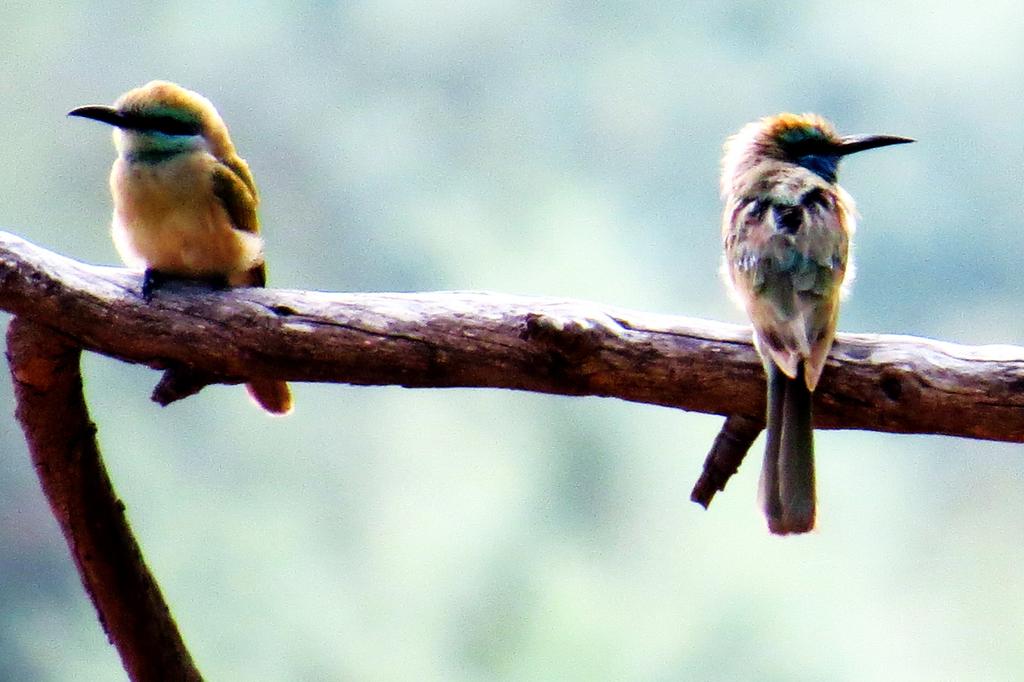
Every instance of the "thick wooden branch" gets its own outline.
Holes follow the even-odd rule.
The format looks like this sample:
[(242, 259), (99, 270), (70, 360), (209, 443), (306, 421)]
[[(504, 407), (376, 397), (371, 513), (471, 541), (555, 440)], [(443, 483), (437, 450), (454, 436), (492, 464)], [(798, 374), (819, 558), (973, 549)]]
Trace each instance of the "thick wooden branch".
[(117, 498), (98, 451), (94, 429), (84, 401), (79, 365), (80, 351), (74, 341), (42, 325), (19, 318), (13, 319), (8, 330), (8, 358), (17, 399), (17, 417), (23, 428), (41, 485), (64, 535), (84, 585), (93, 602), (108, 637), (117, 648), (131, 680), (201, 680), (189, 654), (155, 580), (147, 568), (125, 518), (123, 504)]
[[(255, 289), (214, 292), (186, 284), (160, 291), (150, 304), (140, 299), (139, 276), (122, 269), (84, 265), (0, 232), (0, 308), (59, 330), (90, 350), (158, 368), (183, 367), (200, 377), (211, 375), (230, 382), (260, 375), (290, 380), (416, 387), (492, 387), (568, 395), (606, 396), (708, 413), (759, 418), (763, 411), (763, 374), (747, 328), (693, 319), (629, 311), (578, 301), (476, 293), (344, 294)], [(816, 426), (907, 433), (928, 433), (1017, 442), (1024, 442), (1024, 349), (1011, 346), (970, 347), (910, 337), (860, 334), (840, 334), (816, 394)]]
[(765, 419), (735, 414), (727, 417), (706, 458), (702, 472), (691, 493), (691, 501), (698, 503), (706, 509), (717, 492), (724, 490), (728, 481), (738, 470), (753, 443), (765, 426)]

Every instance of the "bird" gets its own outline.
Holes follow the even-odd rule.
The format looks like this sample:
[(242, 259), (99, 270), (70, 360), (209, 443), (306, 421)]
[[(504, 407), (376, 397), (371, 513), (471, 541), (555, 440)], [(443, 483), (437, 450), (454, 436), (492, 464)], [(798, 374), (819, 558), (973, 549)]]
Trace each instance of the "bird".
[(734, 298), (752, 322), (754, 343), (767, 376), (766, 446), (758, 493), (770, 532), (780, 535), (806, 533), (815, 527), (816, 505), (812, 416), (812, 394), (818, 384), (835, 335), (840, 300), (852, 283), (854, 267), (850, 252), (857, 216), (854, 201), (837, 183), (838, 164), (846, 156), (870, 149), (913, 142), (912, 138), (890, 135), (840, 136), (831, 123), (819, 115), (783, 113), (748, 123), (725, 142), (721, 176), (723, 257), (721, 270)]
[[(143, 269), (142, 297), (148, 302), (166, 281), (176, 278), (207, 281), (217, 287), (265, 287), (266, 271), (257, 210), (259, 196), (249, 165), (237, 154), (224, 121), (208, 98), (169, 81), (155, 80), (123, 93), (112, 105), (88, 105), (75, 108), (67, 114), (111, 125), (117, 154), (110, 173), (109, 184), (114, 206), (111, 232), (117, 252), (128, 266)], [(286, 382), (254, 377), (246, 386), (251, 397), (268, 413), (282, 415), (293, 409), (292, 394)]]

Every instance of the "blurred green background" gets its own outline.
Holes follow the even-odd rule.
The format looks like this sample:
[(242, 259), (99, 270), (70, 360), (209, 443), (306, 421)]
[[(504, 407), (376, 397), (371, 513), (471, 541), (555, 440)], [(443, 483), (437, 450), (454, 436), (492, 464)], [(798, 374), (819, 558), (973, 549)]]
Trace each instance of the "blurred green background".
[[(107, 128), (63, 116), (77, 104), (104, 103), (153, 78), (171, 79), (205, 94), (219, 107), (261, 187), (272, 286), (342, 291), (480, 290), (583, 298), (623, 307), (741, 322), (719, 279), (718, 161), (723, 139), (751, 119), (783, 110), (821, 112), (846, 133), (895, 133), (919, 138), (919, 144), (856, 156), (842, 167), (841, 180), (861, 206), (857, 282), (839, 323), (843, 331), (913, 333), (965, 343), (1022, 343), (1021, 211), (1024, 170), (1024, 15), (1017, 2), (937, 3), (554, 2), (230, 2), (40, 3), (16, 1), (0, 5), (0, 139), (4, 139), (0, 228), (87, 262), (113, 264), (106, 177), (113, 153)], [(87, 394), (115, 486), (201, 670), (215, 680), (1011, 680), (1024, 678), (1019, 636), (1024, 625), (1024, 460), (1019, 447), (958, 439), (819, 431), (820, 530), (806, 537), (780, 539), (769, 536), (754, 501), (761, 446), (707, 514), (687, 499), (721, 419), (611, 400), (562, 398), (505, 392), (296, 385), (296, 414), (275, 421), (254, 408), (240, 388), (216, 387), (164, 410), (148, 401), (155, 372), (92, 355), (84, 360)], [(0, 398), (0, 680), (114, 680), (123, 678), (36, 482), (4, 379)]]

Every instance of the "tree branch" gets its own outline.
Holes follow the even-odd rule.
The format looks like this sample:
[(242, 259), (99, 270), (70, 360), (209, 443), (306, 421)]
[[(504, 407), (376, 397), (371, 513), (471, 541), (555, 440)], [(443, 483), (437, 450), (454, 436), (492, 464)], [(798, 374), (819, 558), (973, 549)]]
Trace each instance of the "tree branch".
[[(579, 301), (476, 293), (348, 294), (252, 289), (209, 291), (197, 286), (178, 285), (159, 291), (150, 304), (139, 296), (139, 276), (122, 269), (85, 265), (37, 247), (11, 235), (0, 232), (0, 308), (57, 329), (87, 349), (156, 368), (183, 367), (201, 377), (211, 375), (229, 383), (261, 376), (288, 380), (416, 387), (492, 387), (568, 395), (606, 396), (700, 412), (761, 418), (764, 407), (764, 377), (747, 328), (700, 320), (623, 310)], [(815, 426), (906, 433), (928, 433), (1024, 443), (1024, 349), (1012, 346), (964, 346), (912, 337), (840, 333), (815, 396)]]
[[(211, 382), (238, 383), (254, 378), (416, 387), (491, 387), (567, 395), (603, 396), (728, 416), (691, 498), (706, 506), (731, 476), (763, 426), (764, 376), (747, 328), (699, 320), (623, 310), (580, 301), (455, 292), (419, 294), (342, 294), (254, 289), (216, 291), (181, 283), (160, 290), (149, 304), (141, 300), (139, 275), (122, 269), (84, 265), (0, 231), (0, 309), (16, 314), (9, 331), (9, 355), (22, 423), (45, 490), (104, 625), (134, 679), (199, 679), (155, 583), (146, 569), (101, 462), (82, 395), (78, 361), (81, 348), (166, 371), (152, 397), (162, 404), (193, 394)], [(929, 433), (1024, 443), (1024, 349), (1011, 346), (969, 347), (910, 337), (840, 334), (815, 395), (815, 427)]]
[(84, 401), (79, 364), (80, 350), (73, 341), (45, 327), (18, 317), (11, 322), (8, 331), (8, 357), (17, 399), (17, 418), (22, 425), (42, 488), (59, 523), (84, 584), (110, 641), (116, 646), (131, 680), (201, 680), (199, 676), (154, 578), (148, 570), (126, 520), (123, 505), (116, 496), (98, 451), (94, 429)]
[(723, 490), (729, 479), (738, 471), (739, 467), (753, 443), (765, 426), (765, 419), (741, 415), (729, 415), (723, 424), (706, 458), (702, 472), (691, 493), (691, 501), (695, 502), (707, 509), (716, 493)]

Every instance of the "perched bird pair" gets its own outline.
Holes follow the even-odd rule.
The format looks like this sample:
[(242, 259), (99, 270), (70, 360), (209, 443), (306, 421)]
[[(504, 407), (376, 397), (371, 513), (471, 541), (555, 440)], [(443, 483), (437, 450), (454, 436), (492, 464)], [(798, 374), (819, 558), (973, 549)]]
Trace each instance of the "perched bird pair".
[[(735, 293), (753, 323), (755, 344), (767, 372), (767, 442), (761, 481), (762, 501), (771, 531), (780, 534), (807, 532), (815, 522), (815, 500), (811, 400), (835, 334), (840, 294), (853, 268), (848, 251), (855, 224), (854, 201), (836, 182), (838, 164), (845, 155), (878, 147), (911, 142), (908, 138), (883, 135), (840, 137), (826, 120), (814, 115), (782, 114), (751, 123), (727, 142), (722, 172), (724, 268)], [(123, 94), (112, 106), (89, 105), (69, 113), (112, 125), (118, 154), (109, 179), (114, 202), (113, 234), (115, 243), (125, 263), (145, 267), (143, 294), (148, 300), (167, 276), (211, 280), (223, 286), (264, 286), (267, 278), (256, 210), (258, 194), (247, 163), (237, 155), (221, 117), (207, 98), (169, 82), (155, 81)], [(289, 413), (293, 402), (286, 382), (254, 378), (247, 387), (254, 399), (270, 413)]]
[(840, 137), (821, 116), (781, 114), (750, 123), (727, 141), (720, 186), (725, 203), (722, 227), (724, 254), (723, 269), (734, 293), (753, 324), (755, 345), (767, 374), (766, 446), (760, 485), (760, 497), (770, 530), (777, 534), (803, 533), (814, 528), (816, 503), (812, 427), (812, 398), (834, 338), (841, 294), (852, 278), (850, 243), (855, 227), (856, 213), (853, 200), (836, 182), (838, 164), (844, 156), (865, 150), (914, 141), (909, 138), (885, 135)]
[[(92, 119), (114, 126), (114, 141), (118, 154), (109, 176), (114, 205), (112, 236), (119, 253), (126, 264), (145, 268), (142, 292), (147, 301), (167, 278), (202, 279), (220, 286), (266, 286), (266, 271), (257, 215), (258, 193), (248, 165), (237, 155), (223, 120), (207, 98), (169, 82), (154, 81), (125, 93), (112, 106), (92, 105), (75, 108), (68, 115)], [(255, 401), (271, 414), (288, 414), (292, 409), (292, 396), (286, 382), (267, 379), (251, 379), (246, 388)]]

